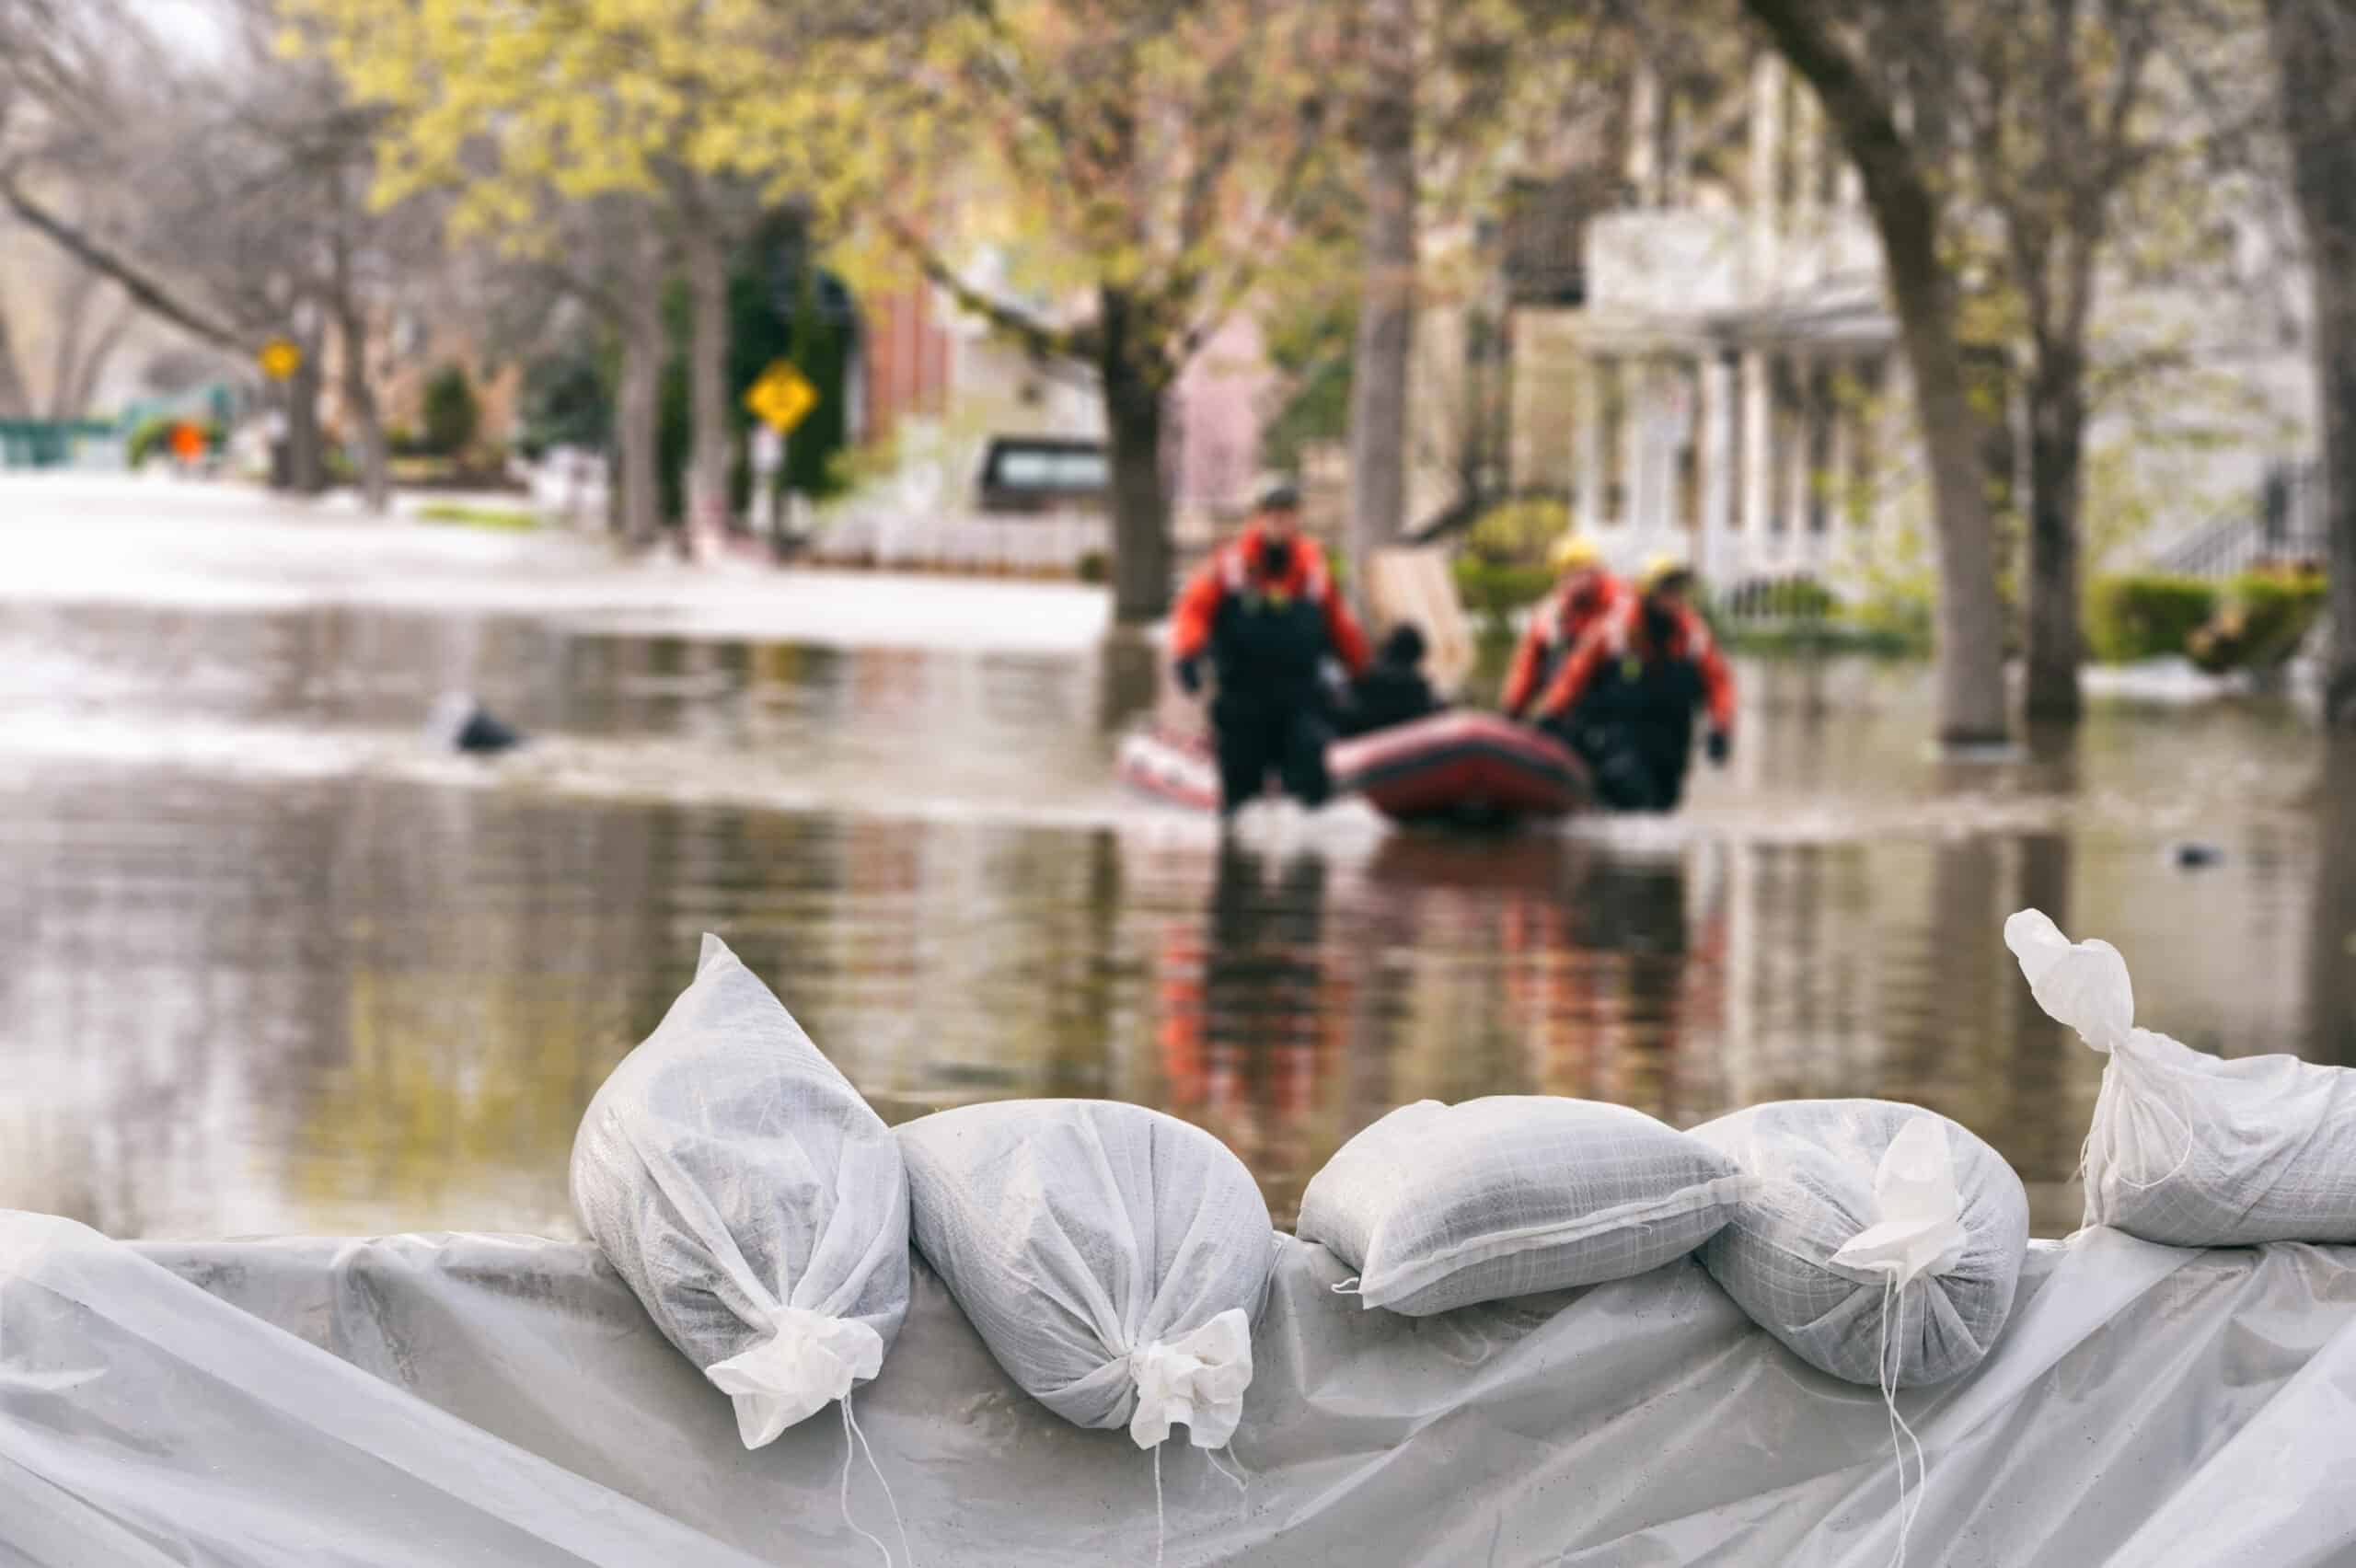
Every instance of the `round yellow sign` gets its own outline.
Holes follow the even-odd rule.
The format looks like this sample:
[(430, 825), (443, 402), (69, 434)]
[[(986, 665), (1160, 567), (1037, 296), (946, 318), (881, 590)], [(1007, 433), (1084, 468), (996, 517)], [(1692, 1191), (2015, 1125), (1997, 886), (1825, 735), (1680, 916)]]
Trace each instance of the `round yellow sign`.
[(258, 363), (264, 375), (271, 380), (282, 381), (288, 379), (299, 370), (303, 363), (302, 350), (294, 343), (282, 336), (271, 340), (262, 346), (257, 356)]

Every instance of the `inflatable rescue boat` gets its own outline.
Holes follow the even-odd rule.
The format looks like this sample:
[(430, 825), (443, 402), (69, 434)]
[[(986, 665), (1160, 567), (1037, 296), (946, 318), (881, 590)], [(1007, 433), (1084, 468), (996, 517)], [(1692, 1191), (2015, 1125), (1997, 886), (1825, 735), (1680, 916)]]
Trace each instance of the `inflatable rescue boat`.
[(1327, 753), (1334, 792), (1360, 794), (1383, 813), (1403, 822), (1444, 822), (1474, 826), (1505, 824), (1526, 817), (1557, 817), (1588, 807), (1591, 799), (1586, 767), (1571, 751), (1549, 735), (1488, 712), (1459, 709), (1334, 744)]
[[(1332, 744), (1327, 758), (1335, 795), (1357, 793), (1388, 816), (1404, 822), (1438, 822), (1474, 826), (1502, 825), (1526, 817), (1558, 817), (1591, 805), (1588, 771), (1573, 753), (1551, 737), (1492, 713), (1464, 710), (1447, 712)], [(1149, 727), (1129, 733), (1119, 748), (1115, 770), (1125, 784), (1175, 804), (1216, 811), (1220, 797), (1217, 764), (1209, 738)]]

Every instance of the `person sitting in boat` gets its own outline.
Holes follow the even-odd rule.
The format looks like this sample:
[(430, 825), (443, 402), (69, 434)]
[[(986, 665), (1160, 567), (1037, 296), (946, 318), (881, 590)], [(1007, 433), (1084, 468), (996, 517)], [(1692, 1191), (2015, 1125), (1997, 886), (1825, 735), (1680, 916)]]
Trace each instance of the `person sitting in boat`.
[(1333, 585), (1320, 547), (1299, 535), (1299, 492), (1287, 483), (1264, 490), (1243, 532), (1214, 555), (1184, 593), (1172, 619), (1171, 649), (1177, 683), (1190, 694), (1200, 693), (1207, 660), (1218, 682), (1209, 715), (1218, 757), (1223, 814), (1231, 814), (1263, 791), (1270, 772), (1277, 774), (1286, 790), (1310, 806), (1321, 805), (1331, 792), (1324, 750), (1334, 732), (1322, 667), (1331, 659), (1355, 678), (1369, 663), (1365, 636)]
[(1623, 810), (1670, 811), (1680, 803), (1692, 756), (1695, 710), (1707, 711), (1706, 752), (1715, 766), (1729, 759), (1736, 701), (1731, 674), (1706, 625), (1689, 603), (1692, 573), (1681, 564), (1663, 557), (1647, 565), (1635, 599), (1593, 628), (1563, 665), (1536, 705), (1538, 719), (1588, 760), (1605, 804)]
[(1555, 587), (1531, 614), (1521, 636), (1505, 682), (1500, 707), (1507, 718), (1521, 718), (1559, 671), (1562, 663), (1593, 627), (1602, 622), (1631, 597), (1627, 587), (1607, 569), (1592, 539), (1568, 532), (1555, 543), (1549, 562), (1559, 577)]
[(1420, 667), (1427, 648), (1423, 632), (1413, 624), (1403, 623), (1391, 629), (1368, 669), (1351, 684), (1346, 701), (1338, 718), (1337, 727), (1343, 735), (1358, 736), (1423, 719), (1440, 710), (1444, 706)]

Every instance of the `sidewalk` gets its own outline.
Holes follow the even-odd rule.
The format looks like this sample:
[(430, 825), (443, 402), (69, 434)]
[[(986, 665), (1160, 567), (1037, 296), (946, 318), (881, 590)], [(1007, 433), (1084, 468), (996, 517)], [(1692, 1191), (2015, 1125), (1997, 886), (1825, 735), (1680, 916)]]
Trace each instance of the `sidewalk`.
[(825, 644), (1066, 653), (1091, 648), (1110, 626), (1106, 591), (1080, 584), (778, 568), (734, 553), (709, 566), (692, 566), (665, 552), (633, 560), (618, 559), (604, 536), (548, 528), (518, 532), (365, 517), (341, 501), (299, 501), (234, 484), (108, 476), (0, 474), (0, 602), (157, 604), (194, 609), (260, 610), (341, 604), (419, 612), (529, 615), (614, 630)]

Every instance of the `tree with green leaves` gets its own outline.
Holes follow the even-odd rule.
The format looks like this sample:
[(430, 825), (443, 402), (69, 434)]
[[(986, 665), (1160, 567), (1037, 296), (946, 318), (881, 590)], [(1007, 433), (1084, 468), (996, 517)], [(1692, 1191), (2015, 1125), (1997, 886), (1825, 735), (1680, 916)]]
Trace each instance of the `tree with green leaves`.
[[(1307, 241), (1298, 220), (1325, 166), (1341, 16), (1332, 9), (1258, 0), (972, 0), (924, 36), (869, 50), (864, 213), (891, 244), (958, 303), (1039, 358), (1078, 363), (1096, 379), (1111, 452), (1115, 615), (1126, 623), (1150, 620), (1167, 609), (1173, 573), (1164, 446), (1169, 398), (1183, 367), (1257, 285)], [(975, 259), (992, 250), (1006, 265), (986, 280)]]
[(453, 234), (493, 236), (507, 253), (563, 279), (612, 322), (624, 345), (619, 420), (627, 532), (645, 539), (656, 527), (655, 440), (663, 342), (662, 277), (683, 271), (691, 304), (689, 516), (709, 527), (725, 522), (733, 421), (727, 394), (729, 257), (763, 212), (762, 187), (829, 191), (847, 156), (844, 99), (826, 63), (830, 42), (868, 36), (900, 14), (891, 6), (835, 10), (781, 0), (446, 0), (422, 7), (402, 0), (289, 0), (360, 100), (386, 116), (375, 196), (383, 203), (430, 191), (447, 194)]

